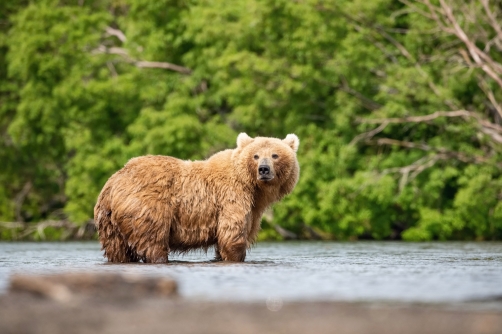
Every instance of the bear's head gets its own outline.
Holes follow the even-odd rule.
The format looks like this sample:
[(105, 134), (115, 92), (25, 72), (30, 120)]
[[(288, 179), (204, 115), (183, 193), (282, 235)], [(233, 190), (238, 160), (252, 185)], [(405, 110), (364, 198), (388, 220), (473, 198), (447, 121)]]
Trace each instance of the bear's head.
[(251, 138), (245, 133), (241, 133), (237, 138), (237, 144), (236, 157), (240, 169), (244, 168), (248, 177), (260, 186), (277, 186), (289, 188), (284, 190), (288, 193), (292, 190), (298, 180), (299, 174), (299, 166), (296, 155), (299, 145), (299, 138), (294, 134), (288, 134), (284, 140), (275, 138), (261, 137)]

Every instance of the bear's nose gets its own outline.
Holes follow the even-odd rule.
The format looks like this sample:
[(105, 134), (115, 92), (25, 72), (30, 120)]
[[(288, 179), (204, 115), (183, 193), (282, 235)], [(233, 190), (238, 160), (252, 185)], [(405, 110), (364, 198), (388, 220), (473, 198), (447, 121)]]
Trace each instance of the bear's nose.
[(266, 165), (260, 165), (258, 171), (259, 171), (259, 175), (269, 175), (270, 173), (270, 167)]

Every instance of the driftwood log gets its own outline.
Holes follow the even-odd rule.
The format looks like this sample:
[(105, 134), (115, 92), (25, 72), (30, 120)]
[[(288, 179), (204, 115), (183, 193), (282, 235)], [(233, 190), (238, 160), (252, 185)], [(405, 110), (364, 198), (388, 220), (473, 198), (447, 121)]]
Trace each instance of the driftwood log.
[(0, 222), (0, 232), (4, 231), (8, 231), (11, 239), (14, 240), (30, 240), (34, 239), (47, 240), (46, 229), (49, 228), (59, 229), (64, 230), (59, 240), (86, 240), (94, 238), (96, 231), (94, 222), (91, 220), (81, 225), (76, 224), (66, 220), (50, 220), (36, 223), (12, 222)]
[(177, 285), (174, 280), (167, 278), (159, 278), (145, 277), (137, 275), (125, 275), (113, 273), (61, 273), (63, 274), (43, 275), (15, 275), (11, 276), (9, 293), (25, 293), (60, 302), (67, 302), (78, 299), (87, 298), (121, 299), (126, 298), (159, 297), (171, 297), (177, 295)]

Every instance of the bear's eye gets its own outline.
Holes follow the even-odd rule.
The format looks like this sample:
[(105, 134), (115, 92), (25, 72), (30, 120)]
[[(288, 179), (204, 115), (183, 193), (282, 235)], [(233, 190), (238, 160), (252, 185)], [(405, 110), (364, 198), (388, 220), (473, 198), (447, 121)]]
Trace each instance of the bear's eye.
[(259, 156), (258, 155), (254, 155), (254, 159), (257, 160), (259, 159)]
[(277, 154), (273, 154), (272, 157), (273, 159), (277, 159), (279, 156)]

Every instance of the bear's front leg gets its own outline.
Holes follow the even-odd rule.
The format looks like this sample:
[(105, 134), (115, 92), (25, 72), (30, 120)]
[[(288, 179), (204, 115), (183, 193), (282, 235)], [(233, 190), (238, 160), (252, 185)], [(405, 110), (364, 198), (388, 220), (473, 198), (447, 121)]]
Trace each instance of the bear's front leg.
[(218, 239), (218, 248), (220, 259), (224, 261), (241, 262), (245, 260), (246, 255), (246, 251), (248, 247), (247, 239), (241, 231), (237, 230), (233, 230), (224, 232), (224, 237)]
[(218, 262), (218, 261), (222, 261), (221, 253), (220, 252), (217, 243), (215, 246), (215, 257), (213, 261)]
[(228, 210), (226, 215), (222, 215), (219, 221), (217, 235), (218, 240), (216, 248), (216, 259), (225, 261), (242, 262), (245, 260), (247, 250), (249, 245), (247, 233), (248, 227), (247, 229), (251, 215), (243, 213), (238, 208), (234, 208), (234, 210)]

